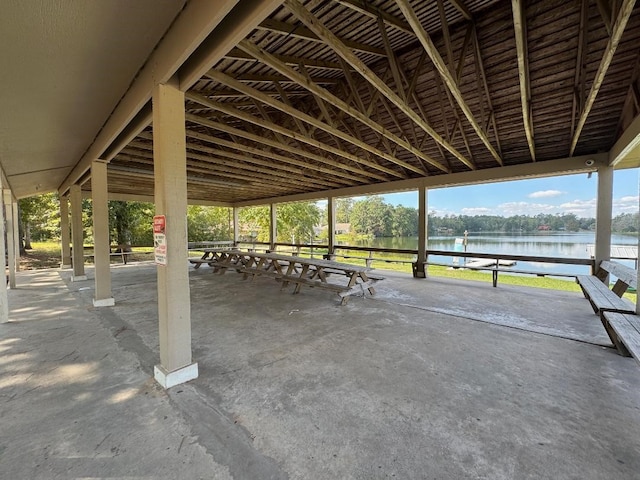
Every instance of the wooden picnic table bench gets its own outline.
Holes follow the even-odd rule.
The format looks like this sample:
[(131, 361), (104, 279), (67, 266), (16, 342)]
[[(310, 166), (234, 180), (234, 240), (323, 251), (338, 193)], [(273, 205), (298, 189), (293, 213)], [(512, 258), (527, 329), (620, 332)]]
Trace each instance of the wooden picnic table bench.
[(632, 314), (607, 311), (603, 313), (607, 331), (619, 353), (624, 356), (633, 356), (640, 364), (640, 317)]
[[(602, 311), (616, 311), (630, 313), (635, 312), (635, 309), (631, 303), (621, 298), (630, 286), (636, 289), (637, 285), (637, 273), (635, 270), (616, 262), (608, 261), (602, 261), (598, 267), (595, 275), (580, 275), (576, 277), (576, 281), (580, 286), (585, 296), (589, 301), (595, 313), (599, 314)], [(614, 275), (617, 279), (612, 289), (605, 282), (610, 274)]]
[[(214, 272), (223, 273), (230, 267), (243, 274), (245, 279), (258, 277), (262, 275), (271, 277), (282, 282), (282, 288), (286, 288), (290, 284), (294, 285), (293, 294), (298, 293), (302, 286), (316, 287), (336, 292), (341, 298), (341, 305), (345, 304), (351, 295), (369, 292), (372, 296), (375, 292), (373, 285), (384, 277), (371, 274), (369, 268), (363, 266), (347, 264), (321, 259), (285, 255), (273, 253), (261, 253), (249, 251), (208, 249), (202, 258), (193, 258), (189, 260), (196, 268), (205, 263), (213, 268)], [(340, 278), (346, 278), (346, 282), (327, 281), (330, 275), (336, 275)]]
[(189, 262), (194, 266), (194, 269), (198, 269), (202, 264), (206, 264), (213, 268), (215, 273), (217, 272), (224, 273), (225, 269), (232, 266), (236, 266), (235, 264), (239, 259), (238, 255), (242, 253), (240, 250), (228, 248), (205, 248), (200, 250), (204, 254), (199, 258), (194, 257), (189, 258)]
[[(619, 316), (609, 315), (610, 312), (626, 315), (633, 315), (636, 307), (629, 301), (622, 297), (629, 287), (637, 288), (637, 272), (633, 269), (619, 263), (610, 261), (602, 261), (595, 275), (581, 275), (576, 277), (576, 281), (580, 286), (585, 296), (589, 301), (595, 313), (599, 315), (604, 327), (612, 342), (621, 353), (629, 355), (624, 347), (619, 334), (615, 333), (617, 327), (622, 332), (631, 332), (626, 326)], [(616, 277), (616, 282), (611, 290), (606, 282), (610, 273)], [(610, 323), (609, 319), (614, 319), (615, 327)]]
[[(302, 285), (327, 289), (334, 291), (341, 297), (341, 305), (346, 304), (349, 296), (361, 293), (375, 294), (374, 284), (384, 278), (379, 276), (370, 274), (370, 269), (366, 267), (321, 259), (315, 259), (296, 256), (289, 256), (271, 253), (261, 254), (252, 252), (247, 254), (248, 260), (240, 271), (244, 273), (246, 278), (254, 278), (260, 275), (268, 275), (282, 281), (283, 289), (291, 282), (295, 285), (293, 293), (298, 293)], [(347, 278), (346, 285), (327, 281), (329, 274), (336, 274)]]

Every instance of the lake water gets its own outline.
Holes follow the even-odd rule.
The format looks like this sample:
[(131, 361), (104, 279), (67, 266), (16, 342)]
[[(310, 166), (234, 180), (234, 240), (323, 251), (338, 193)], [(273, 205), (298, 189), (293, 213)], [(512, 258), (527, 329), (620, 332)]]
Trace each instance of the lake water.
[[(589, 258), (587, 246), (595, 243), (595, 232), (568, 233), (562, 232), (546, 232), (538, 234), (473, 233), (469, 234), (467, 252), (559, 257)], [(590, 273), (588, 267), (579, 265), (545, 264), (534, 262), (518, 262), (516, 268), (524, 270), (582, 274)], [(417, 237), (396, 237), (392, 238), (377, 238), (356, 243), (359, 246), (400, 249), (417, 249)], [(431, 236), (428, 240), (428, 249), (452, 251), (452, 256), (429, 256), (430, 260), (436, 262), (451, 263), (454, 256), (454, 245), (456, 236)], [(634, 235), (622, 235), (614, 234), (612, 238), (612, 245), (638, 245), (638, 237)], [(633, 261), (619, 261), (631, 267), (635, 266)]]

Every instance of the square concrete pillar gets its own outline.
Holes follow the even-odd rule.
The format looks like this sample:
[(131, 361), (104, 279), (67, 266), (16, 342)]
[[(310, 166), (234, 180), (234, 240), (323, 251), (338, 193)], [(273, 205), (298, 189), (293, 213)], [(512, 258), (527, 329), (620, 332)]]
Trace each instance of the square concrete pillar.
[(71, 268), (71, 250), (70, 246), (71, 240), (70, 231), (68, 197), (66, 196), (60, 196), (60, 212), (61, 218), (60, 222), (61, 234), (61, 268)]
[(270, 251), (274, 252), (276, 248), (277, 234), (277, 206), (274, 204), (270, 204), (270, 232), (269, 230)]
[(110, 256), (109, 216), (108, 205), (107, 162), (93, 161), (91, 171), (92, 205), (94, 248), (95, 280), (95, 293), (93, 301), (93, 305), (97, 307), (111, 306), (115, 304), (111, 289)]
[(418, 190), (418, 247), (417, 261), (413, 265), (413, 276), (416, 278), (426, 278), (427, 274), (427, 269), (425, 265), (427, 258), (426, 253), (428, 238), (428, 190), (424, 187), (420, 187)]
[(239, 208), (237, 207), (233, 207), (233, 237), (234, 247), (238, 245), (239, 241)]
[(18, 219), (14, 214), (12, 194), (10, 190), (5, 189), (3, 193), (6, 222), (6, 235), (7, 243), (6, 247), (7, 253), (7, 258), (9, 274), (9, 286), (12, 290), (16, 288), (16, 274), (18, 258), (19, 258), (16, 254), (16, 236), (15, 231), (18, 225)]
[(72, 258), (73, 270), (72, 281), (82, 281), (87, 280), (84, 268), (84, 247), (83, 243), (84, 239), (84, 235), (82, 221), (82, 194), (80, 185), (75, 184), (70, 187), (71, 218), (72, 236)]
[(595, 248), (595, 264), (597, 269), (601, 261), (610, 259), (611, 251), (612, 210), (613, 196), (613, 167), (604, 166), (598, 168), (598, 181), (597, 198), (596, 221)]
[[(9, 321), (8, 297), (7, 286), (7, 282), (3, 279), (0, 283), (0, 323), (5, 323)], [(4, 218), (0, 218), (0, 252), (5, 252), (5, 220)], [(0, 199), (3, 195), (3, 190), (0, 184)], [(4, 258), (1, 265), (5, 265)], [(0, 209), (1, 214), (3, 209)], [(4, 217), (3, 216), (3, 213), (0, 217)]]
[(184, 94), (174, 85), (156, 85), (153, 91), (153, 141), (156, 215), (165, 215), (166, 255), (166, 265), (157, 266), (160, 358), (160, 364), (154, 368), (155, 378), (165, 389), (198, 377), (197, 363), (192, 363), (189, 277), (188, 272), (187, 215), (186, 149), (185, 128)]
[(335, 235), (336, 227), (335, 229), (336, 207), (336, 202), (334, 201), (334, 197), (329, 197), (327, 205), (328, 221), (328, 258), (332, 259), (335, 252)]

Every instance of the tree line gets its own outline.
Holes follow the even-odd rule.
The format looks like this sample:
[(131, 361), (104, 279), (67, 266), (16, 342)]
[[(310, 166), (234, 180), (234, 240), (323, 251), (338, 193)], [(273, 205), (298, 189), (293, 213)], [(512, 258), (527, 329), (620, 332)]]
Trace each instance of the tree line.
[[(575, 232), (595, 229), (595, 218), (578, 218), (575, 214), (556, 214), (520, 215), (508, 217), (493, 215), (454, 215), (438, 216), (430, 214), (428, 220), (428, 235), (461, 235), (465, 232), (481, 232), (530, 233), (543, 230)], [(362, 199), (344, 198), (336, 199), (336, 222), (349, 225), (351, 234), (378, 237), (416, 236), (418, 232), (418, 209), (409, 207), (388, 205), (381, 196), (371, 196)], [(315, 238), (327, 239), (327, 211), (314, 202), (297, 202), (277, 205), (277, 241), (283, 243), (306, 243)], [(121, 245), (153, 245), (151, 224), (155, 209), (154, 204), (139, 202), (109, 201), (111, 243)], [(60, 239), (60, 214), (57, 194), (47, 194), (19, 200), (21, 238), (29, 249), (31, 240), (37, 241), (56, 240)], [(188, 206), (187, 220), (188, 241), (229, 240), (233, 239), (233, 218), (232, 209), (225, 207)], [(242, 208), (239, 212), (239, 231), (242, 241), (269, 241), (270, 211), (268, 206)], [(613, 219), (612, 228), (615, 233), (632, 233), (638, 231), (639, 216), (637, 212), (618, 215)], [(85, 243), (93, 244), (92, 230), (91, 201), (84, 199), (83, 204), (83, 224), (85, 232)]]

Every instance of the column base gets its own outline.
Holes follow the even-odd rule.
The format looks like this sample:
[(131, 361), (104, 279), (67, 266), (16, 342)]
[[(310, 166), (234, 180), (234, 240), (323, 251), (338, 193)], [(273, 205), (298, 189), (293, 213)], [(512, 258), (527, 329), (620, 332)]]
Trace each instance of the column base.
[(84, 281), (88, 280), (86, 275), (79, 275), (75, 276), (75, 275), (71, 277), (71, 281), (73, 282)]
[(163, 388), (167, 389), (180, 384), (185, 383), (198, 377), (198, 364), (196, 362), (168, 373), (163, 366), (159, 365), (154, 366), (154, 378)]
[(115, 305), (115, 301), (113, 297), (109, 297), (111, 298), (102, 299), (96, 300), (98, 299), (93, 299), (93, 306), (96, 307), (106, 307), (113, 306)]
[(61, 263), (60, 265), (60, 269), (68, 269), (72, 268), (72, 265), (71, 264), (67, 264)]
[(422, 263), (414, 262), (413, 264), (412, 262), (413, 277), (416, 278), (426, 278), (426, 272), (424, 263)]

